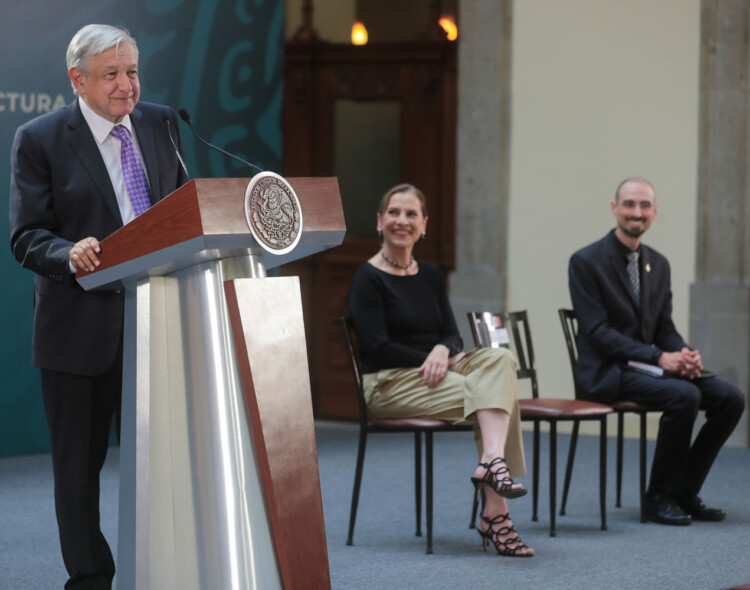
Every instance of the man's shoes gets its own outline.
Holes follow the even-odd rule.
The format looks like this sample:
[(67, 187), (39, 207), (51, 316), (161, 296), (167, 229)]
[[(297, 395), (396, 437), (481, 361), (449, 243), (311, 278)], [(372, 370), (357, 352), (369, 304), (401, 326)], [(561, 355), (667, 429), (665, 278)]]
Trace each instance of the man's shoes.
[(695, 496), (683, 497), (678, 501), (680, 508), (691, 516), (694, 520), (701, 521), (710, 521), (714, 522), (723, 521), (726, 516), (726, 512), (720, 509), (707, 507), (696, 494)]
[(691, 516), (684, 511), (673, 498), (666, 494), (658, 493), (646, 498), (646, 502), (645, 511), (647, 519), (660, 524), (684, 526), (691, 524), (692, 520)]

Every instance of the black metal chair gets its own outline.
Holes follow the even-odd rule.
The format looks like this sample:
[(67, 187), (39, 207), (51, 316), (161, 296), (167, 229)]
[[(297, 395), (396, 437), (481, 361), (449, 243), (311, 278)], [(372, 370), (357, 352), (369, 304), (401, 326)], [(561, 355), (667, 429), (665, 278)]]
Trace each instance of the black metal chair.
[(556, 536), (556, 521), (557, 423), (564, 421), (572, 422), (576, 432), (581, 421), (600, 421), (600, 496), (601, 530), (606, 530), (606, 421), (608, 415), (613, 412), (611, 407), (602, 404), (564, 398), (540, 398), (538, 390), (536, 366), (527, 311), (518, 311), (504, 314), (495, 314), (488, 312), (469, 312), (469, 321), (476, 344), (482, 347), (497, 347), (512, 344), (519, 366), (517, 373), (519, 379), (530, 379), (532, 399), (518, 399), (522, 421), (533, 421), (533, 458), (532, 485), (533, 509), (532, 520), (538, 521), (537, 509), (538, 505), (540, 429), (541, 422), (548, 422), (550, 429), (549, 469), (550, 489), (549, 499), (550, 507), (550, 536)]
[(426, 503), (425, 507), (427, 540), (426, 553), (432, 555), (433, 490), (433, 433), (438, 432), (463, 432), (472, 430), (472, 425), (454, 425), (447, 421), (429, 418), (413, 417), (392, 419), (374, 417), (369, 413), (364, 399), (361, 366), (353, 326), (349, 318), (341, 317), (340, 321), (350, 360), (356, 388), (359, 410), (359, 442), (347, 541), (347, 545), (353, 545), (353, 535), (358, 505), (367, 438), (369, 433), (414, 433), (416, 531), (416, 536), (421, 536), (421, 440), (423, 434), (425, 441), (425, 481)]
[[(623, 460), (624, 416), (627, 412), (640, 416), (640, 480), (639, 484), (640, 502), (640, 522), (646, 522), (645, 511), (646, 471), (646, 419), (648, 411), (654, 411), (643, 405), (628, 401), (615, 401), (609, 405), (617, 415), (618, 430), (617, 435), (616, 500), (616, 507), (621, 507), (622, 470)], [(576, 339), (578, 331), (577, 321), (573, 309), (558, 309), (559, 315), (565, 339), (575, 386), (575, 368), (577, 363), (578, 355)], [(572, 471), (575, 448), (578, 433), (577, 426), (572, 435), (560, 514), (564, 513)], [(575, 396), (578, 397), (577, 387)]]

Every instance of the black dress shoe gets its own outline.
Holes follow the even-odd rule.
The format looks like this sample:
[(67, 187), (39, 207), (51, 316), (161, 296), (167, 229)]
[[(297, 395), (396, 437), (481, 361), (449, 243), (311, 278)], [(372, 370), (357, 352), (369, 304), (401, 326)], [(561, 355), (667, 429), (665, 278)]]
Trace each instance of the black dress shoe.
[(692, 520), (691, 516), (683, 511), (674, 499), (667, 495), (662, 493), (658, 493), (646, 498), (646, 505), (645, 510), (647, 519), (660, 524), (684, 526), (691, 524)]
[(681, 498), (678, 503), (682, 510), (690, 515), (694, 520), (703, 521), (711, 521), (716, 522), (725, 520), (726, 512), (720, 509), (707, 507), (697, 495), (695, 496)]

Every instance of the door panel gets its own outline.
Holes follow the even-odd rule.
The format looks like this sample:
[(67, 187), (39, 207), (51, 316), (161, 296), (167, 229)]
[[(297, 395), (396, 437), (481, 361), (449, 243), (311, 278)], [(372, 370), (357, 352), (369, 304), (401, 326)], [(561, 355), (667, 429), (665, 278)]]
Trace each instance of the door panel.
[(283, 173), (287, 176), (338, 176), (347, 227), (347, 236), (340, 247), (282, 267), (282, 275), (300, 275), (309, 354), (314, 411), (319, 418), (356, 418), (357, 407), (351, 371), (337, 318), (347, 313), (346, 297), (354, 271), (381, 247), (375, 232), (375, 216), (380, 197), (393, 185), (406, 181), (419, 187), (426, 195), (430, 220), (427, 239), (417, 245), (414, 257), (440, 265), (447, 272), (454, 265), (455, 156), (455, 109), (456, 77), (455, 44), (446, 42), (362, 46), (288, 43), (285, 58), (285, 89), (283, 119)]

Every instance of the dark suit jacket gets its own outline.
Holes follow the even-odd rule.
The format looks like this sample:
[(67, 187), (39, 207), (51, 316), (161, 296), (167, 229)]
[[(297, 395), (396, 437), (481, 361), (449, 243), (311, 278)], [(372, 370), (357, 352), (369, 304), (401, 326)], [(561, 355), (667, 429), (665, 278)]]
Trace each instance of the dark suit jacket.
[[(104, 373), (113, 363), (122, 337), (124, 296), (121, 291), (84, 292), (69, 269), (68, 254), (74, 243), (89, 236), (102, 240), (123, 225), (113, 187), (96, 143), (76, 100), (66, 107), (41, 116), (19, 127), (14, 138), (11, 155), (10, 224), (11, 247), (14, 257), (25, 267), (35, 271), (35, 301), (32, 361), (35, 366), (56, 371), (89, 376)], [(182, 144), (176, 117), (172, 108), (139, 102), (130, 116), (145, 162), (153, 202), (162, 199), (187, 181), (169, 137), (165, 120), (169, 119), (173, 137), (182, 151)]]
[(579, 357), (576, 369), (576, 381), (577, 395), (584, 399), (607, 402), (614, 400), (620, 391), (621, 366), (632, 360), (655, 364), (661, 353), (677, 351), (687, 345), (677, 331), (672, 320), (672, 299), (669, 264), (665, 257), (645, 245), (641, 244), (641, 311), (638, 310), (626, 268), (626, 260), (613, 230), (603, 238), (573, 254), (569, 263), (569, 288), (578, 326), (577, 342)]

